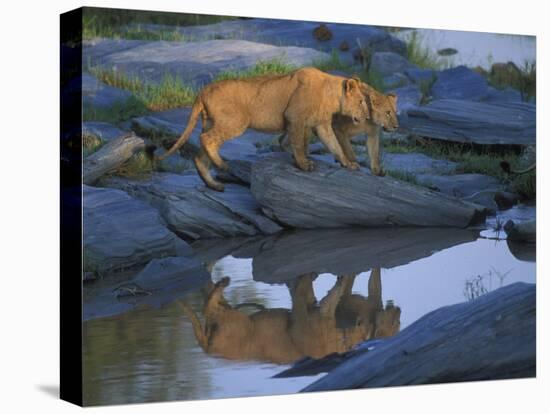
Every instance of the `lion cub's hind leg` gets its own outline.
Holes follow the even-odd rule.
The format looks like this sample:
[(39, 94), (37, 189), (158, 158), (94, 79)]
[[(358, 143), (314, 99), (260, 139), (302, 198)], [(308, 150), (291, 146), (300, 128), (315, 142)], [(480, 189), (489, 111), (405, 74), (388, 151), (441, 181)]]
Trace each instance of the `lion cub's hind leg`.
[(223, 192), (225, 188), (223, 184), (213, 178), (210, 172), (210, 159), (208, 155), (203, 147), (201, 147), (198, 154), (194, 158), (194, 162), (200, 177), (206, 185), (210, 188), (220, 192)]

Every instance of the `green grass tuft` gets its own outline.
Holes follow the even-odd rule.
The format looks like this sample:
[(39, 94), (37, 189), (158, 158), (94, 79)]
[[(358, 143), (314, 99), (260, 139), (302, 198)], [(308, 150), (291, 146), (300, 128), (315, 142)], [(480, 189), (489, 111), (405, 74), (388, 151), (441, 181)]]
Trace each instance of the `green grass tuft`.
[[(83, 11), (83, 36), (85, 40), (99, 38), (146, 40), (186, 41), (192, 39), (186, 39), (176, 28), (183, 26), (202, 25), (216, 23), (226, 20), (235, 19), (234, 17), (208, 15), (131, 10), (95, 8), (85, 7)], [(148, 24), (171, 26), (175, 29), (148, 30), (142, 26)]]
[(119, 101), (108, 107), (98, 107), (86, 104), (83, 106), (83, 121), (90, 121), (107, 122), (115, 125), (135, 117), (141, 116), (146, 114), (149, 112), (141, 100), (134, 97), (131, 97), (125, 101)]
[(428, 48), (421, 45), (421, 37), (416, 31), (412, 31), (406, 42), (407, 52), (407, 58), (409, 62), (419, 67), (419, 68), (441, 70), (451, 66), (451, 60), (442, 58), (434, 53)]
[(244, 70), (229, 70), (222, 72), (215, 77), (214, 81), (234, 79), (242, 79), (266, 75), (283, 75), (292, 72), (298, 68), (295, 66), (284, 62), (283, 58), (274, 58), (274, 59), (263, 61), (259, 61), (251, 68)]

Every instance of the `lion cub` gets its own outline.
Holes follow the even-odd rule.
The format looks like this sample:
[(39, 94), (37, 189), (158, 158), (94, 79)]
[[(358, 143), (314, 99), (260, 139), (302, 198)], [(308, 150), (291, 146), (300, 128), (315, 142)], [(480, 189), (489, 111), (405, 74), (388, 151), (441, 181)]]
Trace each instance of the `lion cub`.
[(219, 169), (226, 170), (228, 166), (218, 153), (223, 143), (241, 135), (249, 128), (264, 132), (276, 133), (284, 131), (288, 134), (296, 165), (302, 170), (309, 171), (313, 170), (313, 162), (307, 158), (305, 146), (305, 134), (312, 129), (339, 162), (346, 168), (355, 169), (359, 168), (358, 164), (349, 160), (344, 153), (332, 128), (332, 119), (335, 114), (348, 116), (352, 124), (359, 124), (370, 116), (368, 105), (357, 80), (331, 75), (314, 68), (302, 68), (285, 75), (269, 75), (246, 79), (226, 80), (212, 83), (203, 88), (194, 102), (188, 124), (178, 141), (162, 156), (156, 159), (163, 159), (172, 154), (188, 140), (200, 116), (202, 117), (202, 132), (200, 136), (200, 150), (194, 161), (199, 174), (208, 187), (218, 191), (224, 191), (224, 185), (211, 176), (209, 169), (210, 161)]
[[(332, 127), (339, 143), (345, 155), (350, 162), (356, 162), (357, 160), (351, 144), (351, 139), (356, 136), (363, 134), (367, 134), (368, 138), (366, 144), (371, 166), (371, 170), (373, 174), (380, 176), (385, 175), (380, 165), (379, 142), (379, 134), (381, 127), (386, 131), (391, 131), (396, 130), (399, 126), (397, 115), (397, 96), (393, 94), (384, 95), (365, 83), (361, 83), (360, 87), (367, 100), (367, 103), (370, 109), (370, 118), (366, 118), (362, 122), (354, 123), (349, 117), (339, 114), (333, 115), (332, 123)], [(279, 143), (285, 151), (289, 151), (289, 141), (287, 136), (283, 134), (279, 139)], [(310, 136), (314, 134), (313, 129), (306, 138), (306, 147)]]

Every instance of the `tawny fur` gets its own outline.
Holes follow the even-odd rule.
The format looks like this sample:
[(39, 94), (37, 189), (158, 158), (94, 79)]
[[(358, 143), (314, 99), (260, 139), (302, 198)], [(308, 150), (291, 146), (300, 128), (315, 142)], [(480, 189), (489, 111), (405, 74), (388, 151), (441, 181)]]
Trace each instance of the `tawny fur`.
[[(356, 162), (357, 160), (351, 142), (352, 138), (359, 135), (367, 134), (368, 138), (366, 144), (371, 166), (371, 171), (376, 175), (385, 175), (380, 165), (379, 134), (381, 128), (387, 131), (393, 131), (399, 127), (397, 115), (397, 97), (392, 94), (385, 95), (377, 91), (373, 88), (365, 83), (361, 83), (361, 89), (366, 98), (370, 113), (370, 119), (366, 119), (358, 123), (354, 123), (351, 118), (338, 114), (334, 114), (332, 122), (332, 127), (339, 143), (345, 155), (350, 162)], [(289, 150), (289, 141), (285, 134), (278, 139), (282, 149)], [(309, 135), (305, 143), (306, 147), (309, 140)], [(310, 131), (310, 136), (314, 134), (314, 131)]]
[(197, 341), (205, 352), (237, 360), (258, 360), (279, 363), (289, 363), (305, 356), (319, 358), (334, 352), (340, 353), (347, 351), (360, 342), (368, 339), (395, 335), (400, 329), (400, 308), (388, 305), (385, 309), (382, 302), (380, 268), (372, 269), (368, 287), (368, 297), (351, 293), (356, 275), (339, 275), (336, 282), (324, 298), (317, 302), (313, 289), (313, 281), (317, 276), (316, 272), (302, 275), (288, 285), (293, 305), (291, 309), (266, 309), (248, 315), (227, 303), (224, 297), (224, 289), (229, 285), (229, 278), (224, 278), (213, 286), (205, 302), (203, 311), (204, 324), (190, 307), (180, 302), (185, 314), (190, 318)]
[(302, 170), (311, 171), (314, 166), (311, 160), (307, 159), (304, 143), (304, 138), (307, 131), (314, 130), (321, 140), (344, 167), (357, 170), (358, 164), (347, 159), (335, 135), (331, 125), (333, 115), (340, 114), (348, 116), (353, 122), (358, 123), (370, 116), (369, 108), (357, 80), (327, 74), (314, 68), (303, 68), (286, 75), (270, 75), (240, 80), (227, 80), (213, 83), (203, 88), (194, 102), (188, 124), (178, 141), (159, 159), (163, 159), (172, 154), (188, 140), (200, 116), (202, 120), (202, 133), (200, 137), (200, 150), (194, 161), (201, 178), (210, 187), (221, 192), (225, 188), (209, 174), (209, 166), (211, 161), (218, 169), (227, 170), (227, 165), (218, 152), (224, 142), (239, 136), (249, 128), (264, 132), (273, 133), (287, 131), (296, 164)]

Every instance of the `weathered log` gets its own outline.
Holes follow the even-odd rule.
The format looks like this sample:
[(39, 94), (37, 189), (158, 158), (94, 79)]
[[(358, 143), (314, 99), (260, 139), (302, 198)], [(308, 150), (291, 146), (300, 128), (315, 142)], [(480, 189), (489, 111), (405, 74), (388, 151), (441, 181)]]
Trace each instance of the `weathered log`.
[(368, 171), (351, 171), (338, 166), (316, 161), (316, 169), (311, 172), (305, 172), (296, 168), (289, 154), (278, 153), (263, 157), (253, 165), (251, 176), (251, 191), (267, 216), (289, 226), (303, 228), (331, 228), (353, 226), (378, 227), (403, 226), (438, 227), (466, 227), (485, 219), (485, 209), (477, 205), (459, 200), (434, 191), (389, 177), (379, 177), (371, 175)]
[(143, 139), (133, 134), (120, 137), (109, 142), (96, 152), (84, 159), (83, 166), (83, 183), (89, 185), (93, 184), (97, 180), (103, 175), (111, 171), (115, 170), (131, 158), (134, 154), (145, 149), (145, 143)]
[(427, 105), (409, 109), (406, 116), (400, 118), (400, 129), (419, 136), (443, 140), (467, 143), (472, 142), (480, 144), (510, 144), (526, 145), (535, 144), (536, 132), (536, 105), (529, 103), (517, 102), (486, 103), (454, 99), (439, 99)]
[(508, 240), (519, 242), (536, 243), (536, 219), (515, 223), (511, 220), (509, 220), (505, 223), (504, 228), (507, 235)]
[(441, 308), (429, 313), (395, 336), (383, 341), (372, 350), (350, 358), (322, 378), (302, 390), (306, 392), (420, 384), (531, 377), (536, 375), (536, 288), (534, 284), (515, 283), (489, 293), (473, 301)]

